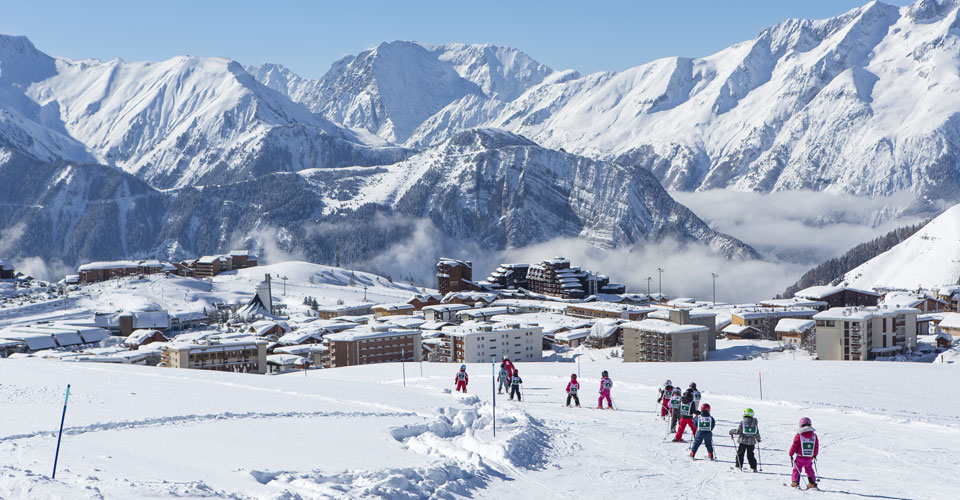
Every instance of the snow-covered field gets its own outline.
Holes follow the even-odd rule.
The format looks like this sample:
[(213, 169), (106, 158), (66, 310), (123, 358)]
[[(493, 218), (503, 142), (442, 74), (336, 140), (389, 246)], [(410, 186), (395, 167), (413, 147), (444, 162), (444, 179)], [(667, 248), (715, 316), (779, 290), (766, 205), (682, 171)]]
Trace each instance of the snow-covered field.
[[(787, 453), (799, 417), (810, 416), (821, 438), (821, 487), (829, 498), (957, 498), (953, 480), (960, 443), (960, 387), (956, 383), (959, 364), (808, 362), (780, 356), (773, 360), (659, 364), (622, 364), (617, 360), (520, 364), (525, 402), (496, 401), (497, 433), (493, 437), (490, 365), (469, 365), (471, 395), (451, 394), (455, 365), (426, 363), (405, 366), (390, 364), (312, 371), (279, 376), (260, 376), (132, 366), (95, 365), (30, 359), (0, 361), (0, 498), (243, 498), (276, 499), (343, 498), (762, 498), (803, 496), (785, 487), (790, 469)], [(666, 377), (683, 385), (696, 380), (717, 419), (717, 462), (688, 459), (685, 445), (667, 442), (667, 424), (655, 415), (656, 388)], [(756, 409), (763, 437), (760, 475), (731, 470), (734, 450), (726, 433), (746, 406)], [(591, 409), (600, 370), (612, 372), (616, 412)], [(49, 479), (65, 386), (73, 384), (56, 480)], [(582, 372), (582, 409), (562, 407), (563, 389), (570, 372)], [(760, 401), (758, 381), (762, 372), (764, 401)]]

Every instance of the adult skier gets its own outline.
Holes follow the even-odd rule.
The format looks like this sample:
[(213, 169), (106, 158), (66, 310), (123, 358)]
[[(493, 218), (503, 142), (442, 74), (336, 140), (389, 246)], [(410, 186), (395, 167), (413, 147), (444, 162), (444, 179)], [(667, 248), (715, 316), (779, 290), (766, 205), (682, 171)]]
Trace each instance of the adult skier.
[(500, 368), (497, 379), (498, 381), (498, 394), (502, 394), (502, 390), (507, 390), (509, 393), (510, 385), (510, 374), (506, 368), (506, 364), (502, 362)]
[(755, 417), (754, 409), (746, 408), (743, 413), (743, 417), (737, 429), (730, 429), (730, 436), (737, 436), (737, 440), (738, 446), (736, 458), (736, 467), (742, 470), (744, 463), (744, 455), (746, 454), (750, 467), (753, 472), (757, 472), (757, 461), (754, 453), (755, 445), (762, 441), (758, 425), (758, 421)]
[(609, 376), (608, 371), (604, 370), (602, 374), (599, 393), (600, 395), (598, 399), (598, 409), (603, 409), (603, 400), (606, 399), (608, 406), (608, 410), (613, 408), (611, 397), (611, 391), (613, 383)]
[(455, 379), (456, 387), (456, 391), (460, 391), (466, 394), (467, 390), (468, 376), (466, 372), (466, 365), (461, 365), (460, 370), (456, 375)]
[(694, 426), (693, 419), (695, 409), (694, 406), (694, 397), (692, 389), (688, 389), (682, 396), (680, 404), (680, 418), (678, 430), (673, 441), (676, 442), (684, 442), (682, 438), (684, 430), (689, 426), (695, 438), (696, 436), (696, 430)]
[(523, 382), (518, 373), (518, 369), (514, 368), (513, 373), (511, 377), (511, 390), (509, 399), (513, 400), (514, 396), (516, 396), (518, 401), (522, 401), (521, 396), (520, 390), (520, 386)]
[(814, 461), (817, 457), (819, 452), (819, 442), (811, 421), (808, 417), (800, 418), (799, 424), (799, 428), (789, 452), (793, 466), (791, 487), (799, 487), (800, 471), (805, 470), (808, 480), (808, 488), (817, 488), (816, 475), (813, 466)]
[(674, 389), (669, 401), (670, 413), (671, 417), (670, 426), (670, 433), (676, 433), (677, 425), (681, 418), (681, 408), (682, 394), (681, 389), (678, 387)]
[(695, 438), (690, 453), (690, 457), (694, 458), (701, 443), (705, 445), (710, 460), (714, 460), (714, 452), (712, 438), (712, 432), (715, 426), (715, 420), (710, 414), (710, 405), (704, 403), (692, 423), (696, 429)]
[(511, 360), (510, 360), (508, 355), (504, 355), (502, 364), (507, 371), (508, 377), (512, 377), (515, 370), (515, 366)]

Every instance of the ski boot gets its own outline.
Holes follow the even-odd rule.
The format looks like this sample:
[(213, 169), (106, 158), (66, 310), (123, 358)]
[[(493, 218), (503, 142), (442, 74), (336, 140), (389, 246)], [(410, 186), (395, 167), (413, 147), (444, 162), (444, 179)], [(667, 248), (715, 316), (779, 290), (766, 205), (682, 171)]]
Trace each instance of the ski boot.
[(794, 488), (799, 488), (799, 482), (795, 481), (793, 481), (790, 486)]
[(817, 484), (814, 482), (808, 482), (808, 484), (807, 488), (810, 489), (817, 489)]
[(692, 451), (691, 450), (689, 455), (691, 459), (695, 458), (695, 456), (696, 452)]
[(710, 453), (708, 453), (708, 459), (711, 460), (715, 460), (714, 455), (712, 452)]

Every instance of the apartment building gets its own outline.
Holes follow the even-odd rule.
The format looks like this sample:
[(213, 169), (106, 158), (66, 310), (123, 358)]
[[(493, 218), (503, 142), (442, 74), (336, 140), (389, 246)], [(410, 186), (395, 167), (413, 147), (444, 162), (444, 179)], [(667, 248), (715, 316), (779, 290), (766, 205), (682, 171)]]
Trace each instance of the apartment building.
[(489, 323), (470, 323), (472, 324), (445, 327), (441, 331), (448, 343), (447, 348), (452, 362), (471, 363), (488, 362), (492, 359), (501, 360), (506, 354), (515, 362), (529, 362), (542, 360), (543, 328), (538, 326), (522, 326), (518, 324), (508, 323), (493, 324)]
[(623, 352), (623, 362), (685, 362), (707, 360), (708, 353), (710, 330), (705, 326), (693, 324), (680, 324), (669, 321), (654, 319), (644, 319), (644, 320), (622, 324)]
[(235, 372), (265, 374), (267, 369), (266, 356), (267, 341), (250, 338), (228, 339), (220, 340), (213, 338), (207, 338), (194, 343), (171, 343), (163, 346), (160, 366), (174, 368), (185, 368)]
[(707, 328), (709, 333), (706, 336), (707, 347), (708, 351), (712, 351), (716, 350), (716, 313), (706, 309), (695, 309), (680, 307), (660, 307), (647, 315), (647, 319), (658, 319), (681, 325), (698, 325)]
[(362, 326), (341, 332), (325, 335), (324, 340), (328, 347), (327, 352), (329, 367), (337, 367), (403, 361), (420, 361), (422, 352), (421, 337), (419, 330), (402, 329), (384, 324)]
[(365, 303), (359, 304), (342, 304), (326, 306), (319, 306), (316, 310), (317, 316), (322, 319), (331, 319), (344, 316), (360, 316), (367, 315), (372, 313), (372, 304)]
[(851, 307), (834, 307), (815, 315), (817, 355), (820, 360), (872, 360), (878, 357), (892, 356), (917, 346), (917, 318), (919, 310), (911, 308)]
[(576, 303), (567, 305), (566, 310), (567, 315), (583, 318), (598, 318), (623, 319), (634, 321), (645, 319), (648, 313), (655, 312), (656, 308), (635, 306), (627, 304), (597, 301), (599, 302)]

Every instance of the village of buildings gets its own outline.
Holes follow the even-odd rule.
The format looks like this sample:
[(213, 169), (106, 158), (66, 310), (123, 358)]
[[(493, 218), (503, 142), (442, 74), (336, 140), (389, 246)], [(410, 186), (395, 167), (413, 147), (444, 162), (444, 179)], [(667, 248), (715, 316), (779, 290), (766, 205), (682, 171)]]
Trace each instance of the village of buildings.
[(801, 352), (816, 360), (851, 361), (932, 361), (945, 350), (956, 349), (960, 328), (960, 285), (917, 291), (876, 291), (837, 286), (816, 286), (797, 292), (793, 297), (734, 304), (629, 291), (602, 274), (573, 266), (568, 259), (558, 257), (531, 264), (502, 264), (483, 280), (475, 279), (471, 261), (441, 258), (436, 266), (436, 289), (416, 288), (369, 274), (305, 263), (258, 267), (258, 257), (247, 251), (237, 251), (173, 263), (150, 260), (88, 263), (57, 284), (37, 282), (0, 260), (0, 357), (36, 357), (65, 362), (119, 363), (264, 374), (390, 362), (482, 363), (509, 357), (515, 362), (567, 359), (593, 351), (628, 362), (702, 362), (721, 358), (722, 346), (764, 343), (765, 350)]

